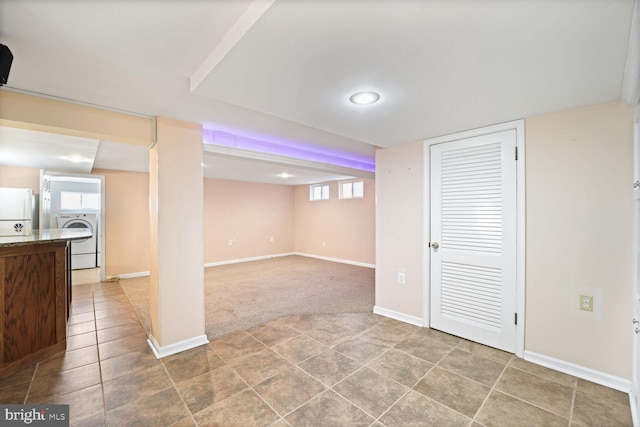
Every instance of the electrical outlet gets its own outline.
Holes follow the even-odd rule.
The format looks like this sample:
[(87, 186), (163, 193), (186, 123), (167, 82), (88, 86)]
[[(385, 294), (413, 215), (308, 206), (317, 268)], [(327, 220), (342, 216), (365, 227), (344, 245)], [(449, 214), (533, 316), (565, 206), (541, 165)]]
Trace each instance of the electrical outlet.
[(270, 236), (270, 242), (274, 242), (274, 236)]
[(593, 311), (593, 296), (581, 295), (580, 296), (580, 310), (587, 311)]
[(326, 241), (322, 241), (322, 247), (326, 247)]
[(401, 271), (398, 271), (397, 279), (399, 284), (404, 284), (406, 283), (406, 279), (405, 272)]
[(228, 246), (232, 246), (234, 244), (234, 240), (230, 239), (229, 241), (228, 239)]

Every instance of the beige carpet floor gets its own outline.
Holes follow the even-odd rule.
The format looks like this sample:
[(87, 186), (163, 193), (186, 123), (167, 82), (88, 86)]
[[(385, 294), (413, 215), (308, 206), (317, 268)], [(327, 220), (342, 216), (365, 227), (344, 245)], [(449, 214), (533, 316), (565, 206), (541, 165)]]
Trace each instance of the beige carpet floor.
[[(208, 338), (213, 339), (285, 316), (303, 314), (372, 312), (374, 304), (374, 269), (298, 256), (288, 256), (262, 260), (205, 268), (205, 330)], [(149, 298), (149, 277), (121, 280), (123, 288), (146, 330), (150, 331)]]

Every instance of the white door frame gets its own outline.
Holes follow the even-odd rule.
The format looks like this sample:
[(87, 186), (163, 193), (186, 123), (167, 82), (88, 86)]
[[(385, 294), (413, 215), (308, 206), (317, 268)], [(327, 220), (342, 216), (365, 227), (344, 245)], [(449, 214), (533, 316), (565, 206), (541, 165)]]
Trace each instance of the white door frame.
[(425, 327), (430, 327), (430, 260), (431, 252), (428, 248), (430, 233), (430, 146), (436, 144), (485, 135), (510, 130), (516, 130), (516, 144), (518, 156), (516, 167), (516, 211), (517, 219), (516, 252), (516, 307), (518, 319), (516, 330), (516, 355), (524, 358), (525, 292), (525, 210), (525, 154), (524, 119), (513, 121), (424, 140), (424, 172), (423, 181), (425, 206), (424, 210), (423, 239), (424, 243), (423, 254), (424, 277), (423, 290), (423, 321)]
[[(63, 172), (48, 170), (41, 170), (41, 177), (40, 181), (42, 186), (42, 175), (67, 177), (76, 178), (88, 178), (98, 180), (100, 181), (100, 185), (101, 203), (99, 215), (100, 215), (98, 225), (98, 242), (100, 254), (100, 280), (102, 281), (106, 280), (106, 243), (105, 245), (106, 237), (105, 231), (106, 217), (106, 196), (105, 192), (106, 188), (104, 175), (99, 175)], [(43, 226), (42, 221), (40, 221), (40, 230)], [(42, 195), (42, 187), (40, 191)]]
[(640, 336), (639, 332), (640, 326), (637, 322), (640, 322), (640, 219), (638, 209), (638, 205), (640, 202), (640, 99), (636, 105), (634, 115), (634, 149), (633, 153), (634, 159), (633, 207), (634, 211), (634, 244), (633, 251), (634, 257), (633, 302), (633, 321), (635, 332), (633, 339), (632, 383), (632, 391), (630, 394), (630, 401), (632, 417), (634, 421), (634, 425), (640, 425)]
[[(633, 299), (634, 303), (633, 310), (634, 322), (640, 320), (640, 235), (638, 213), (637, 209), (640, 202), (640, 188), (635, 183), (640, 181), (640, 57), (638, 53), (640, 45), (640, 1), (635, 0), (632, 18), (627, 56), (623, 78), (623, 83), (621, 91), (621, 98), (635, 107), (634, 116), (634, 178), (633, 200), (634, 214), (634, 233), (633, 256), (634, 260)], [(640, 426), (640, 333), (636, 332), (640, 326), (634, 323), (632, 373), (632, 391), (630, 395), (631, 412), (634, 426)]]

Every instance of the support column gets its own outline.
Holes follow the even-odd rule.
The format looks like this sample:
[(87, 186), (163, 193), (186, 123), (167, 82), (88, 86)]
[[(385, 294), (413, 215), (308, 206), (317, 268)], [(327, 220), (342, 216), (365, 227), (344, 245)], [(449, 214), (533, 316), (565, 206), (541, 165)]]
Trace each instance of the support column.
[(196, 124), (164, 118), (157, 118), (157, 143), (150, 151), (150, 238), (151, 242), (150, 285), (151, 330), (148, 343), (155, 355), (159, 358), (208, 343), (205, 333), (204, 298), (203, 212), (202, 127)]

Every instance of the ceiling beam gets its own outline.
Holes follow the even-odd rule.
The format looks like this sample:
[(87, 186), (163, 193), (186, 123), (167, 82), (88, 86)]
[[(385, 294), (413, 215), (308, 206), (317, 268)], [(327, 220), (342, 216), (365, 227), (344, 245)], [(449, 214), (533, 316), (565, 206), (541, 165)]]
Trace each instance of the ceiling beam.
[(243, 37), (272, 5), (276, 0), (254, 0), (217, 46), (211, 52), (203, 62), (190, 77), (190, 90), (192, 94), (204, 80)]
[(628, 52), (625, 66), (621, 96), (622, 99), (633, 105), (638, 105), (640, 102), (640, 5), (638, 0), (635, 0), (634, 8), (631, 25)]
[(375, 179), (375, 172), (341, 166), (282, 156), (272, 154), (239, 149), (208, 144), (203, 144), (203, 150), (205, 154), (212, 154), (225, 157), (236, 158), (248, 160), (255, 160), (275, 164), (295, 167), (315, 171), (333, 174), (349, 176), (367, 179)]

